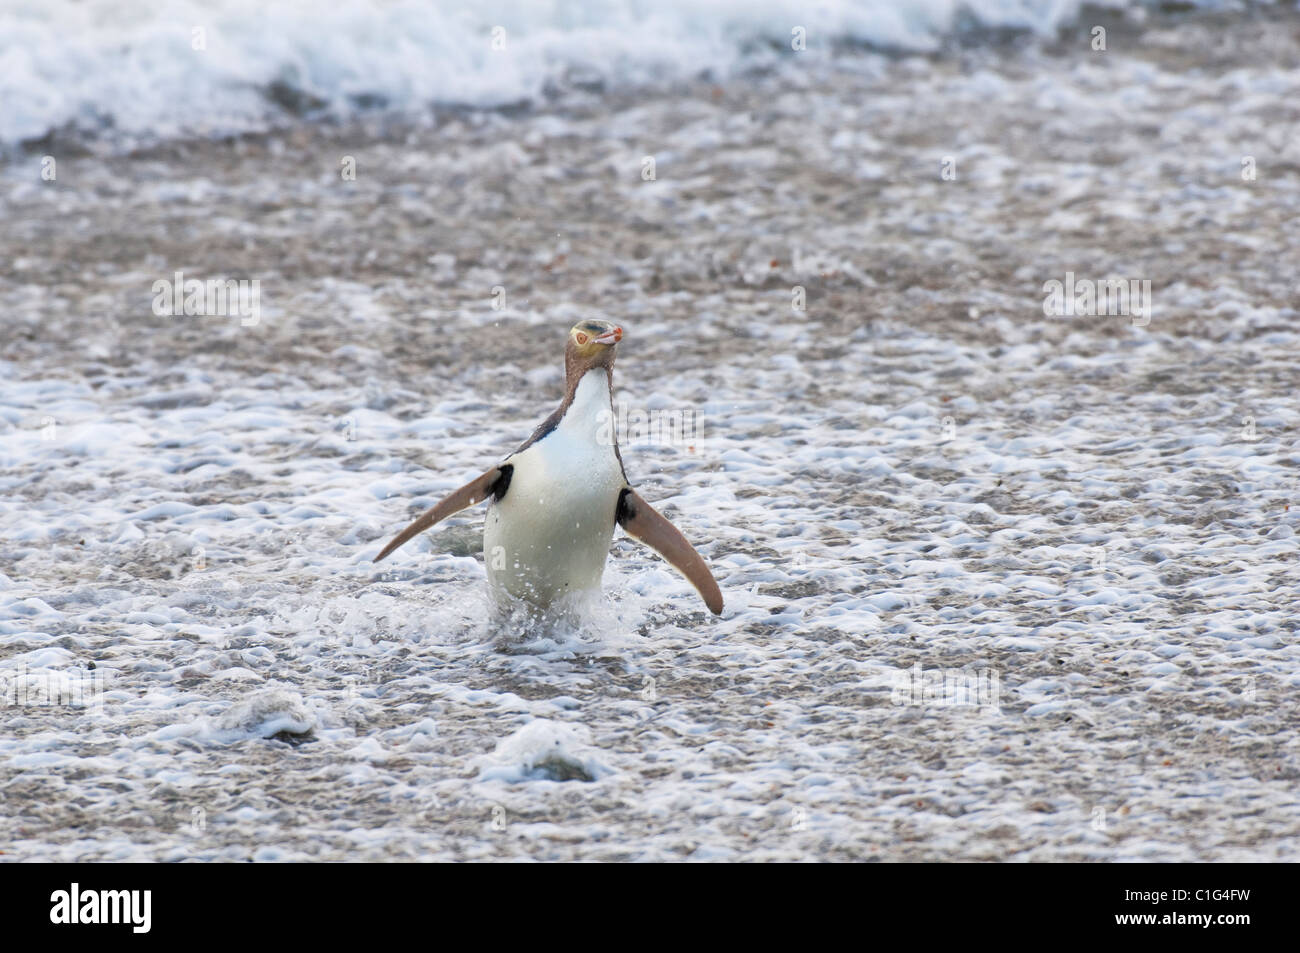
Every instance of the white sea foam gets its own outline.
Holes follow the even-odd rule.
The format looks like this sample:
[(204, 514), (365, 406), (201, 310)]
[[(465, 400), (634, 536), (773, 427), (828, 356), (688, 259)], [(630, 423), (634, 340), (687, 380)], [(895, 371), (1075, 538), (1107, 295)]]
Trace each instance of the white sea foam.
[(569, 780), (593, 781), (611, 774), (612, 770), (600, 762), (588, 744), (582, 740), (583, 733), (580, 728), (545, 719), (536, 719), (526, 724), (501, 741), (492, 754), (481, 759), (480, 779), (505, 781), (511, 783), (536, 780), (564, 781)]
[(302, 111), (342, 117), (368, 107), (415, 113), (446, 103), (488, 107), (539, 99), (550, 89), (573, 84), (629, 87), (711, 72), (721, 78), (747, 63), (793, 54), (797, 28), (803, 30), (804, 57), (824, 57), (837, 42), (911, 50), (932, 50), (946, 35), (972, 27), (1015, 28), (1046, 34), (1078, 14), (1082, 0), (825, 0), (813, 4), (770, 0), (625, 0), (610, 3), (508, 0), (432, 5), (410, 1), (347, 0), (329, 4), (170, 0), (156, 4), (101, 0), (0, 0), (0, 143), (36, 139), (55, 129), (102, 132), (130, 141), (259, 130)]

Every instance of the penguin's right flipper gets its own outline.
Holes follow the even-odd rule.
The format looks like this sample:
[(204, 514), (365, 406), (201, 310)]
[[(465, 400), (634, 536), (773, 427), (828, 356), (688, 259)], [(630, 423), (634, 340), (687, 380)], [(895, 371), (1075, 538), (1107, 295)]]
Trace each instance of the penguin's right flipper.
[(499, 500), (505, 494), (513, 469), (512, 465), (506, 464), (492, 469), (449, 495), (428, 510), (396, 536), (375, 558), (373, 562), (379, 562), (405, 543), (442, 520), (493, 495)]
[(723, 608), (723, 599), (717, 583), (704, 560), (672, 523), (659, 513), (629, 486), (623, 490), (618, 500), (617, 521), (629, 535), (652, 547), (688, 579), (700, 594), (709, 610), (715, 615), (721, 615)]

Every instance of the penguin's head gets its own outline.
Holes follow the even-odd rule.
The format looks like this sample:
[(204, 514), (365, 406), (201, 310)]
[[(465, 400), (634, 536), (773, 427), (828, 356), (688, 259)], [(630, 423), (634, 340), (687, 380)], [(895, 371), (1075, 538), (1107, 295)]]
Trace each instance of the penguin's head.
[(578, 357), (587, 360), (593, 359), (614, 348), (621, 339), (623, 333), (622, 328), (609, 322), (597, 320), (586, 320), (578, 323), (570, 330), (568, 345)]
[(621, 327), (602, 320), (584, 320), (571, 327), (566, 345), (565, 354), (566, 379), (571, 393), (578, 382), (588, 371), (598, 368), (604, 368), (611, 373), (616, 353), (616, 346), (621, 339), (623, 332)]

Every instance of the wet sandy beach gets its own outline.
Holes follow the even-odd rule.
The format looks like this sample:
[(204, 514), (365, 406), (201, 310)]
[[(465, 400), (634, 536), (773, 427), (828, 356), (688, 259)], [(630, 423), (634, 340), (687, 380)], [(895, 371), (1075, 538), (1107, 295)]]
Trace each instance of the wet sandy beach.
[[(1051, 42), (1014, 38), (910, 57), (859, 50), (650, 91), (570, 90), (550, 106), (492, 112), (444, 111), (433, 125), (372, 117), (218, 141), (172, 141), (120, 155), (53, 142), (1, 165), (0, 686), (12, 692), (0, 734), (0, 847), (6, 860), (1291, 860), (1300, 844), (1298, 587), (1297, 276), (1300, 246), (1300, 18), (1257, 13), (1108, 19), (1108, 50), (1092, 51), (1086, 26)], [(606, 600), (582, 631), (503, 633), (488, 625), (478, 511), (466, 511), (377, 567), (369, 560), (412, 516), (516, 447), (560, 399), (563, 333), (588, 315), (623, 325), (615, 397), (634, 411), (689, 413), (701, 426), (686, 439), (622, 447), (629, 477), (709, 558), (728, 604), (719, 621), (660, 559), (620, 534), (606, 576)], [(175, 275), (259, 281), (258, 316), (155, 314), (153, 284)], [(1044, 284), (1065, 278), (1150, 281), (1149, 315), (1046, 315)], [(91, 707), (42, 703), (51, 686), (87, 686)], [(54, 182), (39, 175), (46, 148), (58, 158)]]

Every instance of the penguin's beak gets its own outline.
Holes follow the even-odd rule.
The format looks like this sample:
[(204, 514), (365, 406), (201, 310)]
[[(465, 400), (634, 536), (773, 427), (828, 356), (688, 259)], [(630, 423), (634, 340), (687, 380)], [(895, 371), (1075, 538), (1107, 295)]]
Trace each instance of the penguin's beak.
[(616, 344), (621, 340), (623, 333), (622, 327), (616, 327), (592, 339), (594, 343), (612, 346)]

